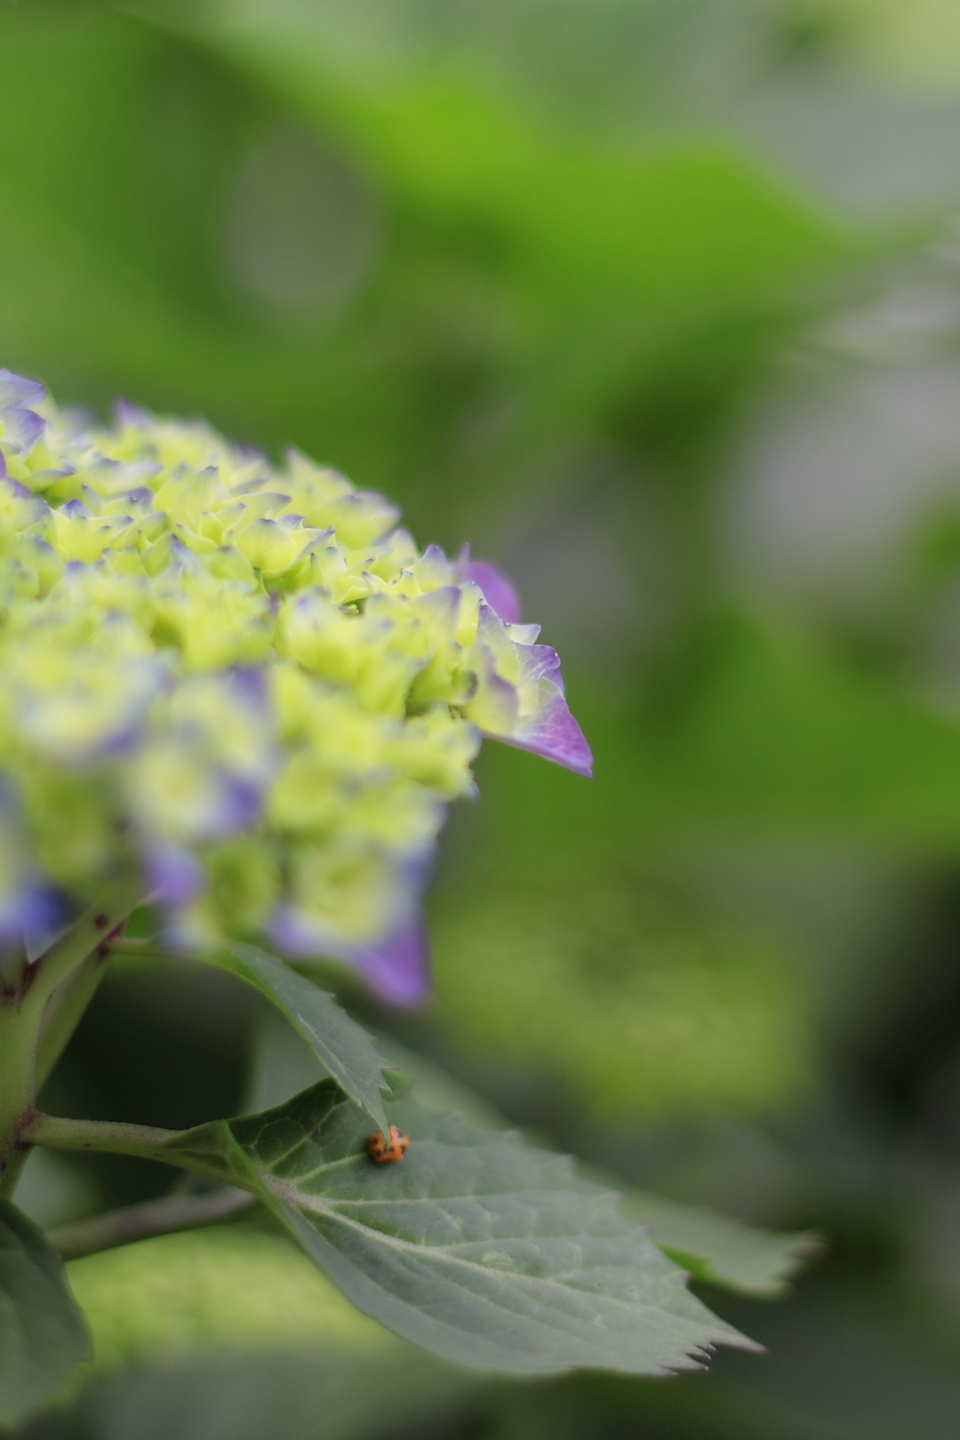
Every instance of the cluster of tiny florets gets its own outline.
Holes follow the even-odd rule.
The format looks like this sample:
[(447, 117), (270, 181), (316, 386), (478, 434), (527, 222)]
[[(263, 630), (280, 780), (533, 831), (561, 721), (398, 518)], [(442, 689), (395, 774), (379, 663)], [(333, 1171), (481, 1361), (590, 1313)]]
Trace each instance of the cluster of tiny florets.
[(422, 982), (417, 905), (447, 801), (472, 793), (471, 762), (485, 733), (588, 772), (589, 751), (565, 704), (555, 652), (536, 643), (537, 627), (519, 625), (511, 587), (488, 565), (417, 548), (391, 503), (293, 451), (282, 468), (229, 443), (203, 422), (172, 421), (121, 405), (112, 427), (87, 426), (56, 410), (39, 385), (0, 370), (0, 927), (25, 933), (61, 895), (87, 901), (124, 868), (143, 875), (145, 891), (165, 906), (172, 931), (191, 944), (213, 945), (229, 934), (267, 933), (287, 953), (328, 955), (358, 963), (385, 992), (412, 999)]

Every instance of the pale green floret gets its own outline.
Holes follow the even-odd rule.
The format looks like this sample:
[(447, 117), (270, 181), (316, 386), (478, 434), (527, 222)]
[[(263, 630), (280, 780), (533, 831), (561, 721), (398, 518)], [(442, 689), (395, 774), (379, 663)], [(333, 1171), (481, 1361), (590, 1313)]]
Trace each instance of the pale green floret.
[[(482, 731), (511, 739), (519, 718), (536, 712), (547, 684), (520, 655), (531, 651), (535, 630), (501, 623), (459, 566), (433, 547), (422, 555), (383, 497), (358, 491), (342, 476), (293, 451), (282, 469), (231, 445), (209, 427), (125, 411), (114, 428), (84, 430), (44, 401), (45, 433), (30, 447), (3, 446), (0, 484), (0, 743), (39, 875), (84, 897), (121, 866), (149, 868), (155, 855), (195, 865), (198, 879), (178, 896), (181, 930), (194, 942), (215, 944), (225, 931), (261, 929), (282, 906), (361, 946), (382, 937), (403, 913), (411, 866), (430, 853), (447, 801), (474, 791), (470, 768)], [(0, 892), (8, 884), (11, 846), (0, 842)]]

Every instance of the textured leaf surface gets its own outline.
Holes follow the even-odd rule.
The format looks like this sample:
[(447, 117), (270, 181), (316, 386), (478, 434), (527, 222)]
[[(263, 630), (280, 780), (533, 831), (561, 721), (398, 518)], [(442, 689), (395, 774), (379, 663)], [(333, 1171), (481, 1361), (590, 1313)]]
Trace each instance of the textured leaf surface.
[(357, 1307), (416, 1343), (460, 1364), (524, 1373), (546, 1373), (577, 1367), (613, 1368), (640, 1375), (694, 1368), (717, 1342), (747, 1347), (752, 1343), (712, 1314), (685, 1290), (685, 1277), (654, 1245), (647, 1230), (618, 1213), (616, 1195), (575, 1176), (568, 1159), (526, 1146), (516, 1134), (467, 1127), (458, 1120), (431, 1115), (405, 1099), (388, 1104), (389, 1117), (410, 1135), (410, 1150), (401, 1164), (375, 1166), (364, 1152), (370, 1122), (333, 1082), (325, 1081), (271, 1112), (189, 1131), (167, 1150), (219, 1161), (223, 1175), (259, 1193)]
[(649, 1224), (653, 1238), (661, 1249), (697, 1279), (749, 1294), (771, 1296), (782, 1292), (792, 1275), (820, 1247), (812, 1234), (781, 1234), (754, 1228), (709, 1210), (678, 1203), (639, 1191), (629, 1191), (623, 1207), (632, 1218)]
[[(622, 1211), (633, 1220), (649, 1226), (653, 1240), (660, 1249), (696, 1279), (762, 1298), (781, 1294), (794, 1274), (822, 1248), (818, 1238), (810, 1233), (779, 1233), (760, 1229), (711, 1210), (681, 1203), (639, 1190), (623, 1188)], [(431, 1110), (448, 1113), (454, 1110), (471, 1124), (487, 1129), (502, 1130), (507, 1123), (483, 1099), (423, 1056), (390, 1038), (390, 1048), (398, 1067), (415, 1080), (417, 1097)], [(594, 1167), (581, 1167), (598, 1185), (620, 1184)]]
[(32, 1410), (60, 1393), (76, 1366), (90, 1357), (90, 1346), (85, 1325), (69, 1291), (60, 1258), (40, 1230), (11, 1202), (0, 1198), (0, 1426), (16, 1424)]
[(283, 1013), (329, 1073), (352, 1100), (364, 1109), (385, 1134), (388, 1125), (382, 1093), (389, 1089), (383, 1078), (383, 1071), (394, 1067), (379, 1053), (373, 1038), (344, 1012), (332, 996), (274, 957), (252, 946), (236, 944), (219, 962), (257, 988)]
[[(625, 1189), (622, 1210), (636, 1221), (650, 1226), (652, 1238), (661, 1250), (696, 1278), (756, 1297), (781, 1294), (791, 1276), (819, 1249), (815, 1238), (807, 1234), (780, 1234), (762, 1230), (704, 1208), (684, 1204), (642, 1191)], [(408, 1048), (393, 1037), (382, 1037), (398, 1067), (415, 1081), (418, 1101), (431, 1111), (448, 1114), (455, 1111), (471, 1125), (493, 1131), (505, 1129), (507, 1122), (481, 1098), (420, 1053)], [(275, 1024), (267, 1028), (261, 1040), (255, 1089), (260, 1107), (266, 1108), (321, 1078), (316, 1058), (277, 1015)], [(599, 1170), (592, 1167), (584, 1171), (599, 1185), (617, 1184)]]

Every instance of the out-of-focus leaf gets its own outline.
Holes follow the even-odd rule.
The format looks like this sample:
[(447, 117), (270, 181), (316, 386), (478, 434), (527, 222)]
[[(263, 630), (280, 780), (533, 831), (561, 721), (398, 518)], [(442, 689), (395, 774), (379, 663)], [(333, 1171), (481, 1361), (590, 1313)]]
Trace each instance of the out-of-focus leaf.
[(568, 1159), (526, 1146), (516, 1134), (470, 1129), (457, 1120), (433, 1115), (404, 1100), (388, 1104), (388, 1114), (411, 1138), (403, 1163), (377, 1166), (366, 1156), (367, 1119), (332, 1081), (325, 1081), (286, 1104), (260, 1115), (199, 1127), (160, 1147), (173, 1164), (180, 1156), (260, 1195), (353, 1303), (406, 1338), (463, 1365), (536, 1375), (585, 1366), (649, 1375), (697, 1367), (705, 1351), (720, 1343), (749, 1348), (752, 1343), (712, 1314), (684, 1289), (683, 1277), (656, 1248), (646, 1232), (617, 1213), (616, 1195), (574, 1175)]
[(87, 1329), (67, 1286), (62, 1261), (44, 1235), (11, 1201), (0, 1198), (0, 1426), (16, 1424), (33, 1410), (60, 1394), (79, 1365), (89, 1359), (90, 1347)]
[(332, 1338), (321, 1349), (294, 1342), (283, 1349), (237, 1351), (217, 1349), (139, 1364), (129, 1372), (112, 1374), (91, 1386), (61, 1430), (44, 1431), (36, 1440), (75, 1440), (78, 1419), (84, 1440), (280, 1440), (379, 1440), (389, 1434), (441, 1434), (446, 1417), (469, 1405), (483, 1382), (398, 1343), (395, 1354), (352, 1352)]
[(960, 834), (960, 731), (954, 707), (838, 646), (828, 634), (793, 618), (754, 609), (715, 614), (695, 651), (687, 655), (669, 693), (633, 716), (598, 709), (584, 719), (596, 751), (607, 756), (591, 785), (575, 789), (565, 776), (518, 764), (509, 751), (484, 756), (487, 798), (475, 824), (482, 838), (477, 863), (501, 885), (534, 855), (547, 854), (570, 868), (580, 863), (581, 836), (591, 831), (612, 837), (611, 852), (642, 854), (651, 837), (679, 844), (759, 836), (809, 844), (863, 842), (928, 857), (934, 848), (953, 854)]
[(625, 1193), (624, 1210), (630, 1215), (650, 1225), (653, 1238), (664, 1253), (688, 1270), (694, 1278), (748, 1294), (771, 1296), (781, 1293), (792, 1275), (819, 1249), (815, 1238), (807, 1234), (778, 1234), (748, 1226), (710, 1210), (678, 1203), (644, 1192), (630, 1190)]
[(62, 1155), (38, 1149), (31, 1154), (30, 1162), (17, 1185), (17, 1205), (33, 1221), (47, 1230), (73, 1221), (96, 1210), (100, 1199), (92, 1179)]
[[(478, 406), (491, 403), (489, 381), (499, 371), (500, 385), (525, 397), (498, 428), (499, 466), (484, 453), (484, 488), (489, 488), (509, 453), (529, 457), (625, 405), (635, 410), (640, 394), (657, 410), (700, 356), (695, 338), (720, 327), (738, 359), (710, 366), (712, 388), (736, 391), (744, 371), (743, 351), (765, 353), (756, 332), (775, 332), (796, 310), (802, 281), (848, 265), (854, 250), (826, 216), (759, 168), (737, 144), (686, 130), (658, 131), (656, 143), (614, 142), (536, 112), (523, 85), (485, 82), (471, 69), (427, 58), (400, 65), (371, 63), (369, 46), (331, 44), (329, 30), (312, 5), (221, 4), (174, 8), (171, 22), (276, 97), (307, 123), (334, 137), (356, 158), (396, 215), (402, 214), (406, 273), (423, 319), (421, 265), (428, 264), (433, 294), (458, 307), (471, 294), (493, 324), (483, 362), (488, 377), (475, 396)], [(687, 386), (683, 410), (690, 425), (691, 388)]]
[(252, 73), (268, 78), (309, 114), (340, 126), (408, 203), (412, 199), (449, 218), (456, 215), (496, 227), (510, 248), (499, 260), (519, 267), (536, 291), (549, 286), (559, 307), (614, 304), (618, 314), (639, 298), (661, 313), (665, 304), (684, 306), (746, 288), (755, 292), (777, 275), (798, 271), (839, 254), (843, 246), (822, 215), (758, 173), (735, 148), (690, 140), (635, 152), (557, 129), (523, 107), (521, 89), (482, 87), (462, 71), (425, 62), (370, 70), (365, 50), (332, 46), (310, 3), (276, 5), (254, 0), (226, 5), (210, 1), (190, 9), (185, 32), (202, 36)]
[(772, 1108), (804, 1087), (816, 1070), (807, 994), (783, 947), (761, 929), (736, 922), (683, 885), (605, 852), (570, 857), (506, 879), (501, 873), (450, 905), (439, 899), (433, 925), (439, 1024), (473, 1057), (492, 1054), (515, 1069), (539, 1076), (597, 1116), (622, 1124), (643, 1117), (729, 1108), (756, 1113)]
[(960, 833), (960, 727), (951, 711), (912, 695), (894, 680), (839, 655), (803, 628), (744, 613), (721, 619), (691, 668), (688, 687), (678, 698), (667, 723), (653, 723), (644, 738), (653, 813), (680, 815), (699, 826), (740, 828), (747, 824), (794, 836), (815, 833), (928, 848), (931, 844), (955, 846)]
[(358, 1313), (284, 1235), (270, 1234), (244, 1223), (153, 1238), (68, 1262), (67, 1271), (74, 1294), (87, 1317), (93, 1339), (97, 1368), (111, 1370), (141, 1360), (190, 1354), (199, 1348), (222, 1346), (238, 1348), (335, 1345), (362, 1356), (386, 1354), (398, 1343), (384, 1330)]
[[(0, 343), (7, 365), (43, 376), (61, 396), (103, 406), (119, 392), (160, 408), (203, 412), (229, 432), (278, 447), (291, 441), (402, 501), (414, 529), (452, 545), (478, 530), (529, 468), (612, 427), (630, 443), (689, 446), (691, 433), (725, 415), (764, 368), (772, 345), (809, 310), (805, 280), (846, 269), (854, 252), (829, 219), (758, 167), (737, 144), (699, 133), (658, 130), (655, 142), (622, 144), (535, 114), (522, 83), (493, 85), (429, 65), (383, 79), (361, 54), (342, 64), (311, 30), (311, 6), (180, 6), (165, 30), (126, 12), (45, 4), (0, 9), (0, 47), (6, 59), (6, 103), (18, 121), (0, 136), (0, 272)], [(324, 264), (323, 226), (302, 221), (337, 206), (334, 192), (304, 180), (327, 170), (330, 159), (368, 199), (373, 231), (362, 241), (366, 261), (333, 316), (265, 313), (261, 293), (283, 294), (302, 247), (307, 269)], [(242, 272), (265, 280), (256, 296), (245, 291), (234, 262), (242, 251)], [(270, 183), (250, 195), (248, 180), (266, 173)], [(118, 207), (116, 185), (125, 175), (125, 203)]]
[(471, 1391), (477, 1382), (407, 1346), (353, 1308), (289, 1239), (242, 1224), (219, 1229), (157, 1238), (69, 1263), (70, 1281), (88, 1317), (94, 1341), (97, 1377), (81, 1398), (78, 1411), (90, 1433), (107, 1440), (260, 1440), (266, 1435), (323, 1435), (326, 1440), (360, 1440), (396, 1423), (423, 1423)]
[(390, 1090), (383, 1072), (395, 1067), (380, 1054), (372, 1037), (345, 1012), (331, 995), (274, 957), (252, 946), (236, 944), (217, 958), (217, 962), (259, 990), (287, 1019), (309, 1046), (328, 1074), (332, 1076), (349, 1097), (365, 1110), (385, 1135), (389, 1128), (382, 1095)]

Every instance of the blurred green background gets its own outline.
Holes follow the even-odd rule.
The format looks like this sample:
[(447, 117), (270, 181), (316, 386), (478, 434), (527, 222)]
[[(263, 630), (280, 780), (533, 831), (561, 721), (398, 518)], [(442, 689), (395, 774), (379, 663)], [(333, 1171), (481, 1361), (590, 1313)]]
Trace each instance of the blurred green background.
[[(570, 697), (598, 756), (592, 784), (516, 752), (488, 749), (479, 768), (484, 801), (454, 814), (432, 898), (437, 998), (417, 1016), (385, 1015), (337, 976), (359, 1013), (474, 1088), (504, 1115), (637, 1185), (771, 1227), (818, 1227), (828, 1250), (787, 1299), (760, 1303), (704, 1292), (710, 1304), (769, 1346), (767, 1356), (720, 1355), (709, 1374), (660, 1384), (591, 1377), (522, 1386), (485, 1382), (424, 1359), (355, 1316), (277, 1239), (241, 1230), (172, 1238), (75, 1263), (72, 1280), (95, 1320), (100, 1372), (68, 1409), (28, 1426), (29, 1440), (852, 1440), (955, 1440), (960, 1412), (960, 7), (948, 0), (214, 0), (141, 6), (24, 0), (0, 6), (0, 362), (101, 413), (120, 395), (162, 410), (205, 414), (229, 433), (275, 451), (291, 442), (402, 502), (416, 537), (492, 557), (516, 578), (527, 613), (562, 652)], [(251, 996), (223, 976), (127, 966), (106, 983), (46, 1097), (61, 1110), (176, 1126), (230, 1112), (301, 1073)], [(23, 1191), (33, 1213), (51, 1223), (162, 1191), (169, 1177), (119, 1158), (81, 1165), (36, 1156)]]

